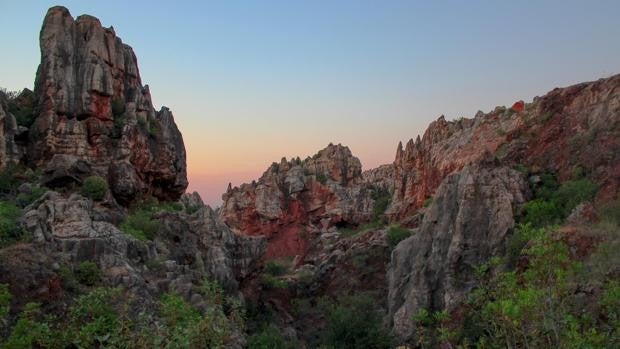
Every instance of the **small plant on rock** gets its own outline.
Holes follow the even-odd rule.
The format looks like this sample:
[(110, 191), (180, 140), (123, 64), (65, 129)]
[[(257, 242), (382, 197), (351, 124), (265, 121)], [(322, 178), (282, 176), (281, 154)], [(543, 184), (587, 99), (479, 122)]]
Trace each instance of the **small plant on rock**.
[(94, 262), (90, 261), (86, 261), (79, 264), (76, 268), (74, 272), (76, 278), (80, 283), (88, 286), (92, 286), (99, 282), (101, 278), (101, 271), (98, 266)]
[(103, 199), (105, 195), (108, 190), (108, 185), (106, 180), (101, 177), (97, 176), (90, 176), (85, 179), (82, 185), (81, 190), (82, 195), (93, 200), (99, 201)]

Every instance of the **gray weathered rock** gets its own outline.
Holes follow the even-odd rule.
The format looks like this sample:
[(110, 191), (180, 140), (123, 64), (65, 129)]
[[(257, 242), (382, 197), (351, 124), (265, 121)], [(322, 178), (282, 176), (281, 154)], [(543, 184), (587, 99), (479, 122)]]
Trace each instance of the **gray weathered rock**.
[(503, 252), (506, 238), (512, 232), (515, 223), (513, 218), (515, 207), (525, 201), (528, 189), (522, 174), (507, 167), (495, 167), (496, 163), (466, 166), (462, 171), (449, 175), (438, 188), (432, 203), (428, 208), (420, 227), (416, 229), (411, 237), (399, 243), (393, 252), (388, 272), (389, 292), (389, 317), (395, 334), (401, 339), (406, 339), (413, 335), (411, 317), (423, 308), (432, 311), (454, 309), (474, 285), (474, 268), (490, 258)]

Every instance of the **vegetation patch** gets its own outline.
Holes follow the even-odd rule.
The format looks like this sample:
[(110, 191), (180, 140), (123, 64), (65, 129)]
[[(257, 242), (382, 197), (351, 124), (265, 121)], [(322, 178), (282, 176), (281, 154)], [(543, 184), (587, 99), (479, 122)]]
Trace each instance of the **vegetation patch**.
[(97, 264), (91, 261), (84, 261), (79, 264), (75, 269), (74, 273), (76, 278), (79, 283), (89, 286), (92, 286), (98, 283), (101, 279), (102, 273)]
[(326, 304), (325, 309), (327, 323), (321, 337), (323, 347), (331, 348), (354, 349), (374, 349), (391, 348), (392, 340), (389, 334), (382, 326), (382, 317), (376, 306), (376, 301), (369, 296), (362, 294), (341, 298), (337, 304)]
[(103, 178), (95, 175), (87, 177), (83, 182), (81, 187), (81, 191), (82, 195), (93, 200), (98, 201), (103, 199), (108, 190), (108, 185), (107, 181)]
[(22, 239), (26, 236), (25, 232), (17, 222), (21, 214), (21, 209), (11, 202), (4, 201), (0, 201), (0, 248), (4, 247)]
[(526, 203), (522, 208), (521, 213), (520, 222), (526, 224), (530, 224), (535, 227), (540, 227), (552, 224), (556, 224), (568, 216), (575, 207), (582, 202), (593, 199), (598, 190), (596, 184), (586, 178), (575, 179), (565, 182), (559, 187), (554, 175), (550, 174), (543, 174), (541, 177), (541, 182), (535, 190), (535, 199)]
[(392, 225), (387, 229), (386, 236), (386, 240), (391, 251), (397, 246), (399, 242), (411, 236), (411, 232), (409, 229), (401, 227), (397, 225)]

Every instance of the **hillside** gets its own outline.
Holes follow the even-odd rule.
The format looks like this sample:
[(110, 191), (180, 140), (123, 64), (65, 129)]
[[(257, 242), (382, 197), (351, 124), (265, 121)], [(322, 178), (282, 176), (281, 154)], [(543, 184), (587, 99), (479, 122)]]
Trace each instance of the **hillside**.
[(52, 7), (45, 16), (40, 34), (41, 60), (33, 89), (0, 95), (0, 348), (517, 348), (614, 348), (620, 346), (620, 147), (620, 75), (555, 89), (529, 103), (522, 102), (451, 122), (439, 116), (420, 137), (397, 145), (393, 163), (362, 172), (361, 162), (346, 145), (331, 144), (304, 159), (297, 157), (272, 163), (258, 179), (223, 192), (223, 206), (215, 210), (205, 205), (197, 193), (187, 193), (186, 150), (170, 109), (154, 110), (148, 86), (143, 87), (134, 50), (94, 17), (85, 14), (74, 19), (65, 7)]

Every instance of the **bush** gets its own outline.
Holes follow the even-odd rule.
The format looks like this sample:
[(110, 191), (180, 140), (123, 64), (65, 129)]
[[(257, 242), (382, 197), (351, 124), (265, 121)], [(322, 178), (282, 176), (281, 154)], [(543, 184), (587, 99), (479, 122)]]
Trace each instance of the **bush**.
[(271, 325), (265, 327), (259, 332), (254, 334), (248, 338), (247, 349), (281, 349), (294, 348), (290, 345), (289, 345), (280, 332), (275, 326)]
[(326, 185), (327, 181), (327, 176), (323, 173), (318, 173), (314, 175), (317, 182), (321, 183), (322, 185)]
[(371, 196), (374, 201), (373, 206), (372, 221), (379, 221), (389, 206), (391, 199), (391, 195), (389, 191), (385, 188), (381, 187), (374, 187)]
[(286, 270), (288, 269), (286, 265), (280, 261), (274, 260), (269, 260), (271, 261), (267, 261), (264, 268), (264, 272), (271, 275), (275, 276), (279, 276), (284, 274), (288, 271)]
[(159, 224), (152, 218), (152, 214), (146, 211), (140, 210), (127, 215), (125, 219), (119, 227), (121, 231), (139, 240), (143, 241), (152, 240), (155, 236), (159, 228)]
[(261, 285), (265, 290), (282, 289), (287, 288), (287, 282), (275, 276), (268, 274), (263, 274), (260, 279)]
[(111, 99), (111, 109), (112, 113), (115, 118), (115, 119), (121, 116), (125, 113), (125, 104), (122, 98), (118, 97), (116, 97)]
[(393, 225), (388, 228), (386, 235), (386, 239), (388, 244), (391, 250), (395, 248), (399, 242), (407, 238), (411, 235), (411, 230), (395, 225)]
[(90, 261), (84, 261), (79, 264), (76, 268), (74, 272), (77, 281), (83, 284), (88, 286), (92, 286), (99, 282), (101, 278), (101, 271), (98, 266), (94, 262)]
[(561, 185), (557, 192), (555, 194), (553, 198), (559, 205), (563, 217), (568, 216), (575, 207), (582, 202), (590, 200), (594, 197), (598, 190), (597, 186), (591, 181), (587, 179), (576, 180), (568, 181)]
[(543, 227), (547, 225), (559, 223), (562, 219), (566, 218), (577, 205), (594, 197), (598, 189), (596, 185), (591, 181), (584, 178), (576, 180), (567, 181), (558, 187), (555, 177), (551, 174), (545, 174), (541, 176), (541, 184), (536, 190), (536, 199), (526, 203), (522, 208), (520, 222), (526, 224), (531, 224), (536, 227)]
[(390, 348), (391, 344), (391, 339), (388, 333), (382, 327), (382, 317), (376, 308), (376, 301), (367, 295), (360, 294), (341, 299), (338, 304), (328, 307), (327, 312), (327, 324), (323, 333), (322, 344), (328, 348), (343, 349), (349, 348), (354, 349), (373, 349)]
[(0, 201), (0, 248), (8, 245), (23, 238), (25, 234), (24, 230), (19, 225), (17, 221), (21, 214), (21, 209), (19, 208), (12, 202)]
[(561, 215), (559, 210), (555, 202), (539, 199), (526, 202), (522, 208), (522, 215), (520, 222), (524, 224), (530, 224), (536, 227), (542, 227), (551, 224), (558, 223)]
[(103, 199), (105, 195), (108, 190), (108, 185), (106, 180), (101, 177), (97, 176), (88, 176), (84, 181), (82, 185), (81, 190), (82, 195), (93, 200), (99, 201)]
[(12, 296), (8, 289), (8, 284), (0, 284), (0, 329), (4, 326), (6, 322), (6, 317), (8, 316), (10, 308), (10, 303)]
[(46, 192), (46, 188), (41, 187), (37, 185), (33, 185), (30, 189), (30, 191), (26, 193), (21, 193), (17, 196), (16, 201), (19, 206), (24, 207), (28, 206), (39, 198)]

